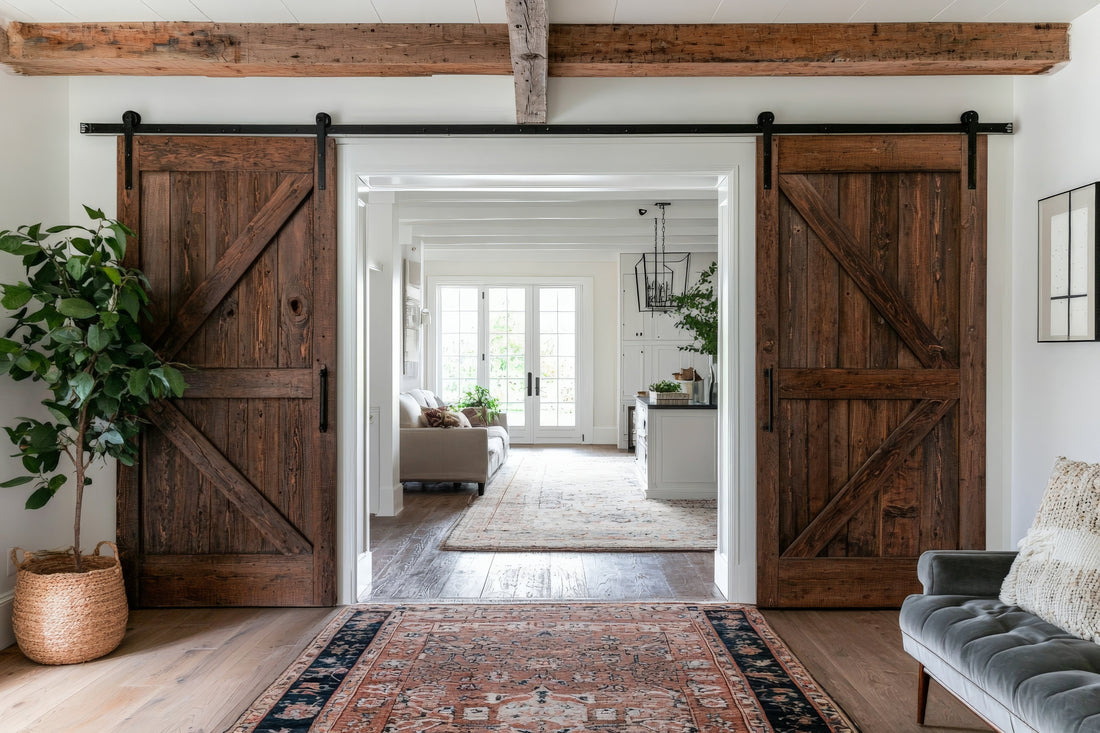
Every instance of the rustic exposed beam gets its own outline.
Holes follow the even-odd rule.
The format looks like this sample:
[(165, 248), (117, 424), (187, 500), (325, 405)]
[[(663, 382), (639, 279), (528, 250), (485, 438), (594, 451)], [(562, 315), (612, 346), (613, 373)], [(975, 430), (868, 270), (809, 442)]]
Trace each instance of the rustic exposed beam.
[(547, 90), (548, 62), (547, 55), (549, 24), (546, 0), (506, 0), (512, 64), (515, 85), (517, 124), (542, 124), (547, 122)]
[[(548, 72), (550, 76), (622, 77), (639, 76), (800, 76), (983, 74), (1029, 74), (1045, 72), (1069, 60), (1068, 24), (972, 23), (891, 23), (883, 24), (821, 24), (549, 25)], [(412, 76), (436, 74), (513, 74), (507, 24), (260, 24), (188, 23), (30, 24), (11, 22), (0, 45), (0, 61), (20, 73), (42, 75), (126, 74), (135, 75), (276, 76)]]
[(1, 60), (18, 72), (31, 75), (152, 75), (317, 77), (328, 76), (419, 76), (446, 74), (510, 75), (508, 30), (504, 24), (293, 24), (201, 23), (24, 24), (13, 22), (7, 28), (8, 51)]
[(688, 76), (843, 76), (991, 74), (1033, 74), (1046, 72), (1069, 60), (1068, 24), (1038, 23), (867, 23), (837, 24), (551, 25), (549, 75), (561, 77)]

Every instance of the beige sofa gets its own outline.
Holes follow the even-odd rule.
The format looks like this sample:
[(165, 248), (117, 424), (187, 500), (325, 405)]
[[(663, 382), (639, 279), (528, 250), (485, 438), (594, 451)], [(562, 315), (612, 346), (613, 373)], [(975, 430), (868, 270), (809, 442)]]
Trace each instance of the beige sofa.
[(419, 419), (423, 407), (441, 407), (444, 403), (431, 391), (418, 389), (399, 394), (400, 431), (399, 448), (399, 478), (400, 482), (473, 482), (478, 484), (478, 495), (483, 495), (486, 485), (508, 457), (509, 445), (506, 416), (500, 414), (488, 427), (469, 427), (437, 428), (423, 426)]

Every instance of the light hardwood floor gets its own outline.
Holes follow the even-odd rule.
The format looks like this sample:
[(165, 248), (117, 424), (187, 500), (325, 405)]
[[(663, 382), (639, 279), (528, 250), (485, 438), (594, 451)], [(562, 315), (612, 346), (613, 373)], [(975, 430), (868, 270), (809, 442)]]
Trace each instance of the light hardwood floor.
[[(127, 637), (120, 648), (106, 658), (70, 667), (45, 667), (30, 663), (13, 647), (0, 652), (0, 733), (211, 733), (225, 730), (265, 687), (291, 662), (331, 614), (332, 609), (174, 609), (132, 611)], [(557, 600), (718, 602), (712, 581), (713, 563), (710, 553), (442, 553), (437, 542), (464, 505), (471, 488), (461, 491), (409, 490), (403, 516), (372, 521), (375, 584), (368, 603), (448, 600), (474, 602)], [(980, 720), (935, 684), (931, 690), (926, 728), (914, 722), (916, 664), (902, 651), (896, 611), (769, 610), (764, 614), (795, 654), (865, 733), (940, 733), (989, 730)]]

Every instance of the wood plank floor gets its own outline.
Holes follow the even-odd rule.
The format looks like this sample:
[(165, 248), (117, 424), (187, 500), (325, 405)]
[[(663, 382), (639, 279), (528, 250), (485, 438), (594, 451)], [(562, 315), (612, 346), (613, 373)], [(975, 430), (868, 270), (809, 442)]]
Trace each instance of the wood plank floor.
[(440, 543), (472, 497), (476, 495), (476, 485), (468, 484), (457, 490), (446, 484), (407, 489), (404, 499), (406, 508), (396, 517), (373, 517), (371, 523), (373, 578), (371, 592), (360, 601), (419, 601), (430, 599), (465, 601), (558, 600), (657, 600), (714, 601), (723, 599), (713, 583), (713, 552), (616, 553), (612, 552), (459, 552), (438, 550)]

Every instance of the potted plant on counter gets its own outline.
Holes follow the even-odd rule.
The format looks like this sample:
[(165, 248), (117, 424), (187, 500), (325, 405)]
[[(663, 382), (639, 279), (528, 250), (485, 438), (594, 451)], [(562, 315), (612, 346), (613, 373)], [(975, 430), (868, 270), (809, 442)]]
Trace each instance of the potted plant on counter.
[(31, 380), (45, 384), (44, 419), (24, 417), (5, 429), (25, 472), (0, 484), (4, 487), (30, 486), (33, 490), (26, 502), (28, 510), (43, 507), (65, 486), (73, 486), (75, 505), (73, 546), (67, 551), (11, 554), (18, 571), (13, 608), (13, 628), (19, 646), (30, 659), (51, 665), (89, 661), (113, 650), (121, 642), (127, 619), (126, 597), (117, 556), (100, 555), (101, 542), (89, 556), (81, 553), (81, 517), (84, 488), (92, 481), (86, 475), (93, 464), (111, 457), (128, 466), (136, 463), (142, 411), (156, 399), (182, 395), (186, 385), (176, 366), (163, 362), (144, 340), (139, 321), (148, 317), (148, 283), (140, 271), (122, 266), (129, 230), (100, 211), (85, 207), (93, 227), (66, 225), (43, 229), (39, 224), (0, 232), (0, 250), (21, 258), (27, 280), (0, 285), (0, 305), (12, 313), (12, 323), (0, 341), (0, 371), (15, 381)]
[(658, 404), (663, 403), (685, 403), (689, 401), (690, 395), (682, 391), (681, 386), (678, 382), (670, 380), (662, 380), (649, 385), (649, 390), (651, 401)]

